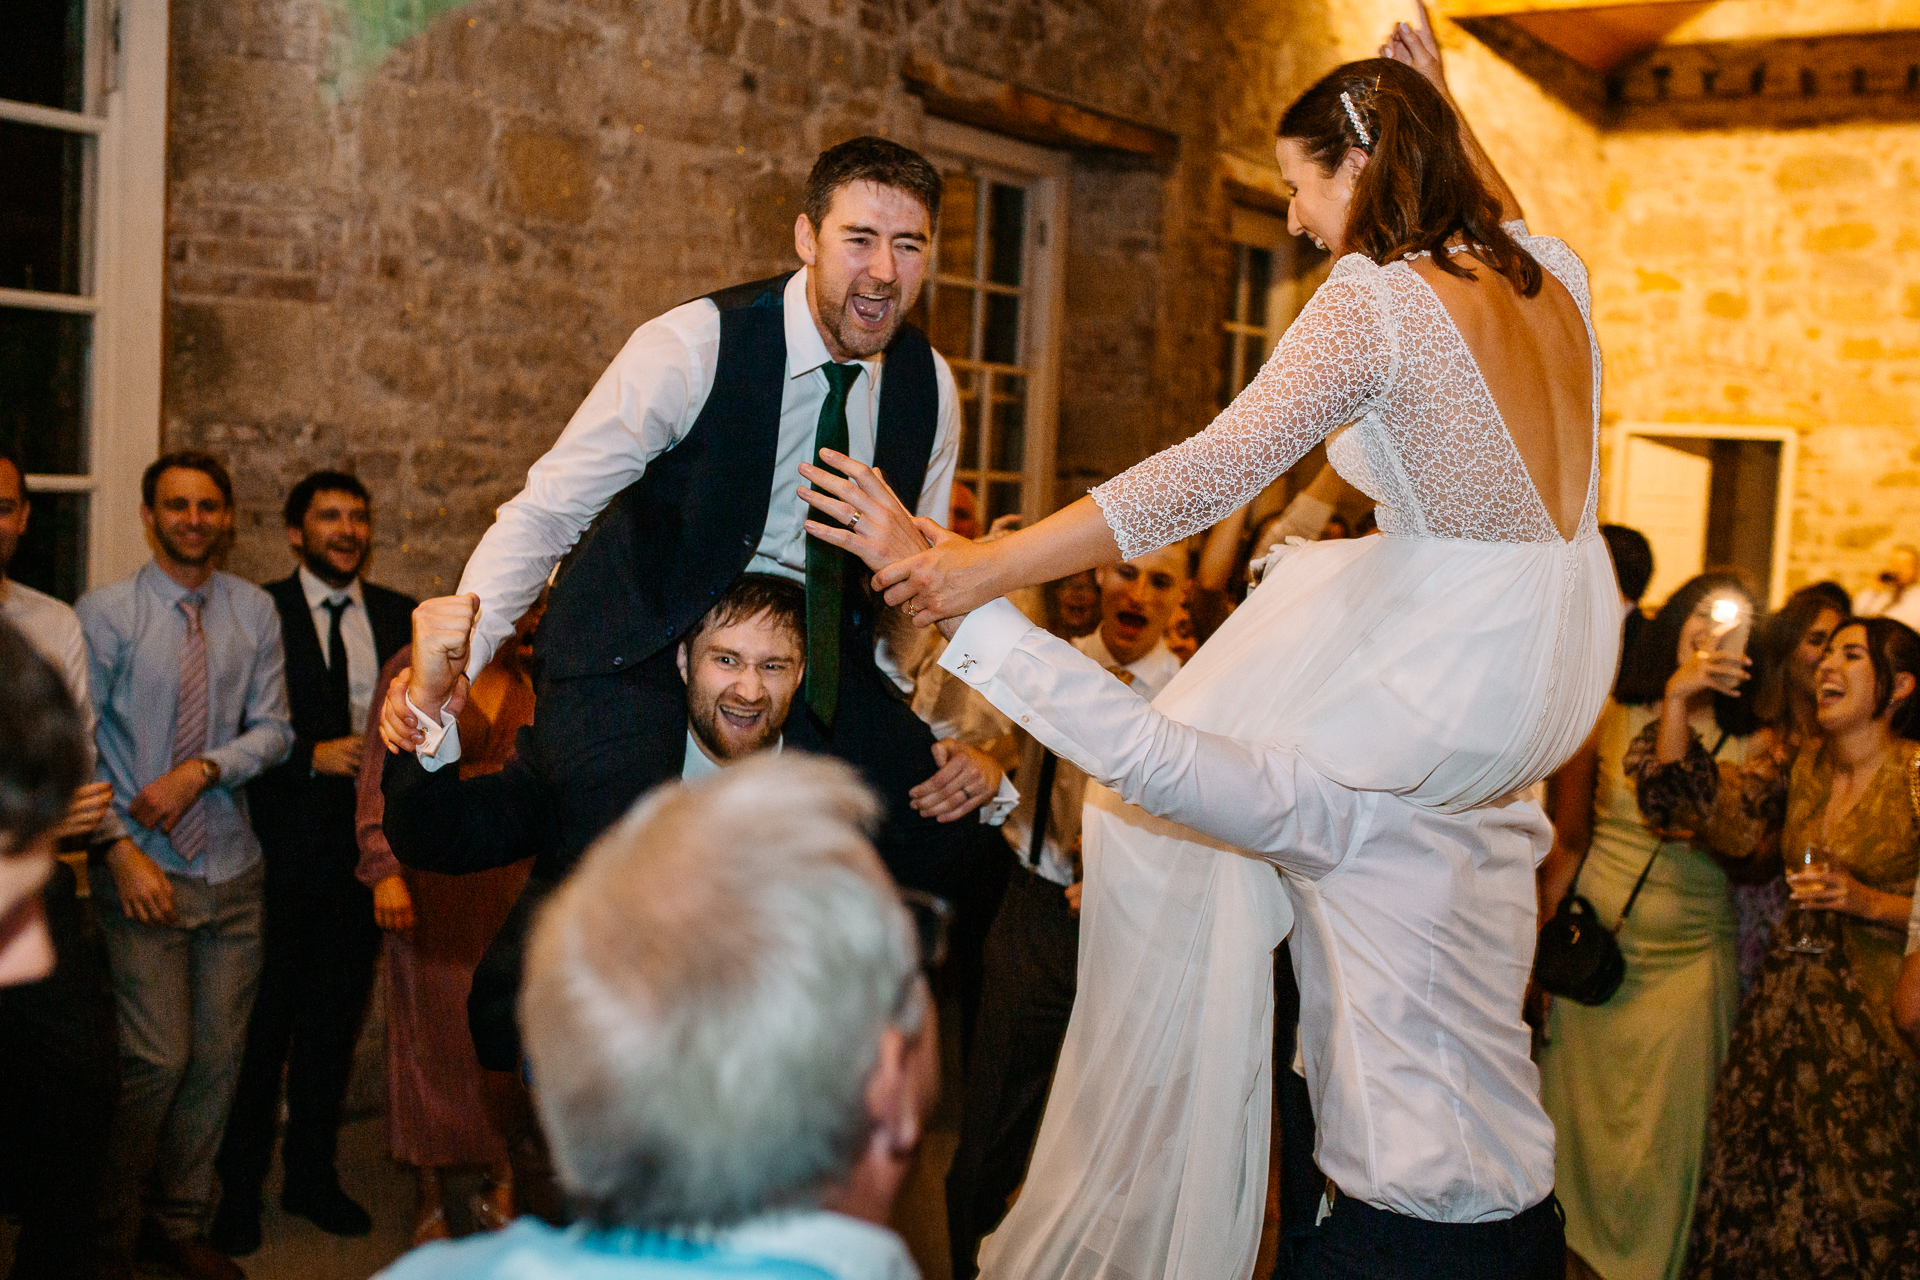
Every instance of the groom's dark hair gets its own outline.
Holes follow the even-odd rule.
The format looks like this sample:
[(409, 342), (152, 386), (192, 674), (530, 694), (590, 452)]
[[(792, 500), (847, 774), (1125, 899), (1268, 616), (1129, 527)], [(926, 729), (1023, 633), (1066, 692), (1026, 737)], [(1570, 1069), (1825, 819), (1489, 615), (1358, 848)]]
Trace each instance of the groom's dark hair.
[(803, 190), (803, 210), (816, 231), (821, 230), (835, 191), (852, 182), (865, 181), (906, 191), (926, 207), (931, 221), (937, 222), (944, 181), (937, 169), (920, 154), (891, 140), (864, 135), (830, 147), (817, 158)]

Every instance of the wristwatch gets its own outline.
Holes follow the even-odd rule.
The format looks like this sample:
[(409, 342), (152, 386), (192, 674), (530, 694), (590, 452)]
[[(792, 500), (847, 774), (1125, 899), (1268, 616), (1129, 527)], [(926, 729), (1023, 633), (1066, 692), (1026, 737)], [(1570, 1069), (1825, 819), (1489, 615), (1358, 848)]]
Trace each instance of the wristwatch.
[(205, 774), (204, 786), (209, 789), (218, 783), (222, 775), (222, 771), (217, 762), (205, 757), (197, 757), (194, 762), (201, 766)]

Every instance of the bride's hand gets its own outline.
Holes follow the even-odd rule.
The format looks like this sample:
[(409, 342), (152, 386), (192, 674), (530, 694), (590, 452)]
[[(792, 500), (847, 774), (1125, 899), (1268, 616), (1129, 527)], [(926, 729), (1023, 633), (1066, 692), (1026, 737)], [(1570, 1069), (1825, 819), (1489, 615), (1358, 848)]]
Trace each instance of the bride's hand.
[(1445, 96), (1449, 94), (1439, 45), (1425, 0), (1419, 2), (1419, 23), (1396, 22), (1380, 49), (1380, 56), (1408, 65), (1426, 78)]
[(926, 550), (935, 539), (919, 527), (919, 521), (901, 502), (878, 470), (834, 450), (822, 450), (821, 457), (841, 473), (802, 463), (800, 473), (814, 488), (802, 486), (797, 494), (820, 514), (840, 523), (833, 525), (811, 518), (804, 524), (808, 534), (846, 550), (876, 570)]

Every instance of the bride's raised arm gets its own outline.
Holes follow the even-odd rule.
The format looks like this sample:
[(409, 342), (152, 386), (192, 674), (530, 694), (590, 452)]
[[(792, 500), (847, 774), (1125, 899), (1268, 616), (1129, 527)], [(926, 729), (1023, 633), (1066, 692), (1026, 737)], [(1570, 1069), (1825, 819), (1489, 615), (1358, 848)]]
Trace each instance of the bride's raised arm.
[(1524, 213), (1515, 194), (1478, 140), (1446, 81), (1442, 56), (1427, 5), (1421, 0), (1418, 25), (1397, 21), (1380, 48), (1380, 56), (1403, 63), (1418, 72), (1431, 83), (1452, 108), (1458, 118), (1461, 137), (1477, 172), (1502, 203), (1501, 223), (1524, 219)]
[[(1271, 358), (1234, 402), (1200, 433), (1151, 457), (1031, 528), (988, 544), (951, 539), (895, 562), (892, 548), (842, 528), (810, 521), (807, 532), (847, 549), (877, 570), (874, 583), (891, 606), (908, 608), (918, 626), (959, 615), (1013, 590), (1145, 553), (1209, 527), (1249, 500), (1337, 427), (1353, 420), (1386, 383), (1392, 342), (1369, 273), (1367, 268), (1335, 273), (1292, 324)], [(846, 494), (802, 490), (801, 497), (841, 524), (857, 509), (863, 521), (883, 514), (877, 500), (858, 486)], [(817, 486), (826, 473), (808, 467), (803, 474)]]

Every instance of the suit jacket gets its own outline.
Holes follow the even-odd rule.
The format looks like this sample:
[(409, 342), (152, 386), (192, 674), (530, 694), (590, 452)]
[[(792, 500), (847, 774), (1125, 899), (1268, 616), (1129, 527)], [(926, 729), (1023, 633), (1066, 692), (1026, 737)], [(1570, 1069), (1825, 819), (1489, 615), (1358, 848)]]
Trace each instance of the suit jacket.
[[(248, 788), (253, 821), (270, 869), (352, 882), (358, 852), (354, 836), (355, 778), (314, 774), (311, 766), (315, 745), (353, 732), (329, 692), (321, 641), (297, 573), (265, 585), (279, 612), (286, 659), (286, 686), (296, 742), (286, 762), (262, 774)], [(362, 593), (381, 665), (410, 640), (410, 615), (417, 602), (408, 596), (363, 580)]]

